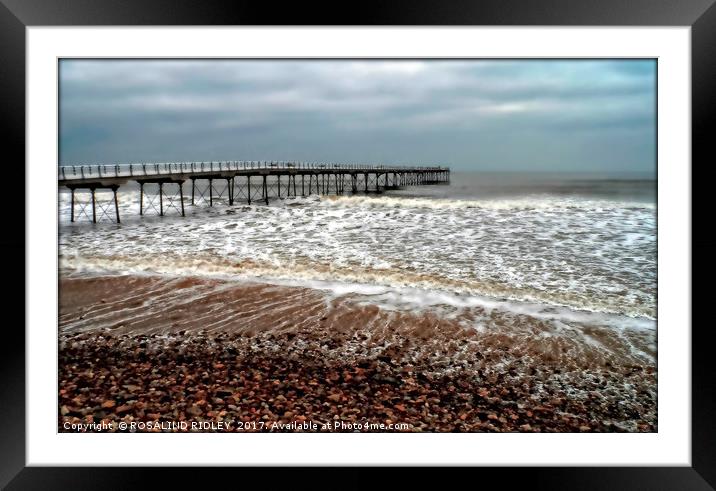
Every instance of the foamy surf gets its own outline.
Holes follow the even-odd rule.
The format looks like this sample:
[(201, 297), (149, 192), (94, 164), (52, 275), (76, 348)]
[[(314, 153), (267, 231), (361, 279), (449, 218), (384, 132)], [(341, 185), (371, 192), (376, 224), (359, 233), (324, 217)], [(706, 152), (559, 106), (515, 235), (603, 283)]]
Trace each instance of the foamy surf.
[(364, 196), (358, 195), (350, 196), (341, 196), (333, 195), (320, 198), (320, 200), (328, 205), (350, 207), (382, 207), (405, 208), (419, 208), (441, 210), (485, 209), (490, 210), (576, 210), (580, 209), (598, 211), (624, 209), (634, 209), (655, 210), (657, 206), (653, 203), (634, 201), (618, 201), (586, 199), (570, 199), (540, 195), (527, 196), (517, 199), (488, 199), (482, 200), (426, 198), (387, 196)]
[(168, 277), (194, 277), (254, 283), (258, 282), (276, 285), (309, 288), (326, 292), (331, 296), (356, 295), (388, 310), (419, 310), (478, 307), (489, 309), (496, 308), (545, 317), (552, 315), (555, 319), (586, 320), (599, 318), (603, 323), (636, 328), (654, 329), (655, 319), (646, 313), (639, 311), (624, 314), (611, 310), (609, 304), (596, 301), (580, 303), (576, 297), (565, 298), (565, 303), (559, 303), (560, 297), (537, 291), (529, 292), (524, 289), (511, 289), (507, 286), (458, 282), (416, 274), (410, 274), (386, 268), (352, 270), (333, 267), (329, 268), (319, 264), (310, 265), (265, 263), (255, 261), (233, 262), (199, 258), (183, 261), (163, 256), (88, 258), (78, 255), (61, 258), (60, 265), (64, 270), (87, 274), (103, 274), (164, 275)]
[[(525, 191), (509, 196), (483, 198), (470, 195), (453, 198), (442, 196), (404, 196), (401, 191), (369, 196), (312, 196), (271, 201), (270, 206), (238, 203), (231, 207), (218, 198), (215, 206), (187, 206), (187, 216), (152, 216), (151, 209), (139, 218), (136, 189), (120, 191), (121, 225), (69, 223), (69, 198), (60, 194), (60, 265), (64, 272), (86, 275), (111, 274), (201, 278), (244, 283), (260, 283), (318, 291), (326, 302), (348, 297), (355, 305), (373, 305), (387, 312), (414, 312), (434, 314), (482, 333), (494, 329), (493, 311), (505, 318), (524, 316), (551, 326), (539, 336), (556, 336), (587, 326), (648, 333), (644, 336), (655, 338), (656, 310), (656, 208), (653, 201), (623, 197), (557, 195)], [(612, 189), (613, 183), (599, 184), (600, 189)]]

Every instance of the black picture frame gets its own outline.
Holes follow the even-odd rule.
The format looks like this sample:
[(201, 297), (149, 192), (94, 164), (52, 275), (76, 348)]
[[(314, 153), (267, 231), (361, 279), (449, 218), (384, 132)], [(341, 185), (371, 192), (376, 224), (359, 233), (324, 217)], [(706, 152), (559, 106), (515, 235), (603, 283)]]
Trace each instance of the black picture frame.
[[(12, 285), (2, 296), (3, 312), (17, 313), (24, 327), (24, 311), (17, 308), (24, 303), (25, 265), (33, 259), (26, 253), (24, 213), (18, 213), (26, 197), (24, 168), (25, 144), (25, 28), (29, 26), (88, 25), (438, 25), (691, 26), (692, 53), (692, 264), (697, 264), (700, 278), (709, 278), (716, 272), (713, 258), (716, 251), (716, 239), (710, 239), (698, 227), (711, 223), (706, 191), (709, 184), (709, 129), (714, 123), (716, 76), (716, 7), (713, 0), (508, 0), (431, 2), (414, 0), (383, 2), (363, 2), (350, 8), (299, 2), (276, 5), (268, 2), (169, 0), (0, 0), (0, 137), (4, 149), (3, 175), (14, 210), (5, 218), (9, 233), (0, 234), (0, 252), (10, 267), (7, 278)], [(487, 468), (472, 469), (468, 479), (477, 485), (493, 480), (519, 482), (536, 489), (716, 489), (716, 371), (711, 359), (710, 323), (694, 315), (709, 304), (710, 290), (692, 285), (692, 467)], [(0, 484), (8, 489), (120, 489), (141, 487), (160, 472), (164, 489), (181, 482), (182, 487), (219, 485), (233, 469), (216, 469), (209, 472), (174, 468), (166, 469), (138, 468), (129, 472), (118, 467), (97, 468), (25, 467), (25, 335), (18, 323), (6, 321), (0, 364), (3, 379), (0, 388)], [(340, 482), (364, 486), (370, 483), (364, 471), (353, 468)], [(403, 486), (422, 478), (422, 472), (409, 472), (400, 477)], [(302, 481), (307, 469), (292, 471), (292, 482)], [(317, 487), (322, 483), (313, 478), (305, 483)], [(325, 485), (335, 487), (338, 483), (327, 480)]]

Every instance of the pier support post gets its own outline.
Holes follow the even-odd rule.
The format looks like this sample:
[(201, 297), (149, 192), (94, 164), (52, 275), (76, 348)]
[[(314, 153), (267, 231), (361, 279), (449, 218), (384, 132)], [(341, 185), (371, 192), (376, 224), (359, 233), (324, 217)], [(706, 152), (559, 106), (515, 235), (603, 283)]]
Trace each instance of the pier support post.
[(296, 196), (296, 178), (295, 180), (296, 175), (294, 174), (292, 175), (293, 181), (293, 187), (294, 199)]
[(304, 186), (305, 174), (301, 174), (302, 179), (301, 180), (302, 182), (301, 187), (302, 193), (302, 197), (305, 197), (305, 190)]
[(71, 222), (74, 222), (74, 216), (75, 198), (75, 191), (73, 187), (71, 190)]
[(159, 184), (159, 188), (160, 206), (160, 216), (164, 216), (163, 213), (163, 183), (160, 182)]
[(248, 203), (250, 206), (251, 202), (251, 175), (247, 176), (247, 191)]
[(364, 190), (367, 195), (368, 192), (368, 173), (364, 174)]
[(185, 215), (184, 203), (183, 192), (183, 181), (181, 182), (179, 182), (180, 200), (181, 204), (181, 209), (182, 217), (186, 216)]
[(234, 202), (233, 195), (233, 178), (227, 178), (227, 189), (229, 196), (229, 206), (233, 205), (233, 200)]
[(352, 193), (355, 194), (357, 193), (357, 174), (353, 173), (355, 174), (351, 174), (352, 184)]
[(211, 178), (209, 178), (209, 185), (210, 203), (210, 207), (213, 207), (213, 179)]
[(117, 223), (120, 223), (120, 217), (118, 205), (118, 199), (117, 194), (118, 186), (114, 186), (112, 189), (113, 191), (116, 216)]
[(91, 188), (92, 206), (93, 223), (96, 223), (96, 215), (95, 192), (95, 188)]
[(269, 200), (267, 188), (267, 177), (265, 174), (263, 177), (263, 196), (265, 200), (265, 204), (267, 205), (269, 204)]
[(192, 183), (191, 198), (191, 204), (193, 207), (195, 200), (195, 178), (191, 178)]
[(140, 216), (143, 215), (143, 196), (144, 194), (143, 189), (144, 183), (142, 182), (140, 182)]

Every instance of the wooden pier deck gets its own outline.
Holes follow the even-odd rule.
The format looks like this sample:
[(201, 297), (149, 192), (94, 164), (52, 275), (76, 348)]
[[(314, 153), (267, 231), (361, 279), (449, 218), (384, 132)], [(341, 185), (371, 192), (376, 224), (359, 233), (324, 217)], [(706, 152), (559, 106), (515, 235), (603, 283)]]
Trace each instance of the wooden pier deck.
[[(262, 202), (268, 205), (270, 200), (291, 197), (323, 194), (369, 193), (411, 186), (450, 183), (450, 168), (443, 166), (414, 166), (253, 161), (224, 162), (158, 163), (60, 166), (58, 172), (58, 184), (71, 190), (71, 221), (75, 221), (75, 192), (85, 192), (90, 194), (93, 223), (98, 222), (96, 190), (110, 190), (113, 194), (114, 221), (120, 222), (117, 192), (121, 186), (133, 181), (139, 184), (140, 216), (145, 213), (145, 197), (151, 205), (151, 210), (161, 216), (165, 216), (165, 200), (174, 211), (185, 216), (185, 206), (205, 203), (212, 207), (217, 200), (232, 205), (236, 202)], [(184, 185), (188, 180), (191, 184), (191, 192), (185, 192)], [(103, 216), (109, 216), (104, 206)]]

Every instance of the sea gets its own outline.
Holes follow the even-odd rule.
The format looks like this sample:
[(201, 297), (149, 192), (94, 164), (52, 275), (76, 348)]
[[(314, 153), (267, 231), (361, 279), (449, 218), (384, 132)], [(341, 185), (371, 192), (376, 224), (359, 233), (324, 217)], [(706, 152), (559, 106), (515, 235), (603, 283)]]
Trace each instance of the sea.
[(338, 298), (343, 305), (370, 306), (386, 315), (353, 319), (358, 323), (383, 322), (395, 314), (428, 315), (485, 336), (505, 335), (515, 344), (552, 346), (553, 356), (618, 361), (655, 368), (657, 349), (657, 198), (655, 176), (631, 174), (452, 172), (449, 184), (414, 186), (379, 193), (299, 196), (272, 200), (268, 206), (255, 199), (250, 206), (242, 199), (230, 207), (219, 191), (212, 208), (204, 201), (189, 205), (190, 183), (184, 184), (185, 217), (179, 216), (176, 199), (165, 202), (167, 216), (157, 216), (150, 190), (144, 193), (144, 216), (139, 215), (139, 189), (130, 185), (120, 187), (118, 198), (121, 223), (113, 223), (112, 193), (98, 192), (100, 223), (89, 223), (88, 196), (77, 193), (75, 209), (77, 221), (70, 223), (70, 196), (66, 189), (59, 192), (59, 277), (141, 276), (219, 280), (224, 283), (306, 289), (324, 300), (328, 311)]

